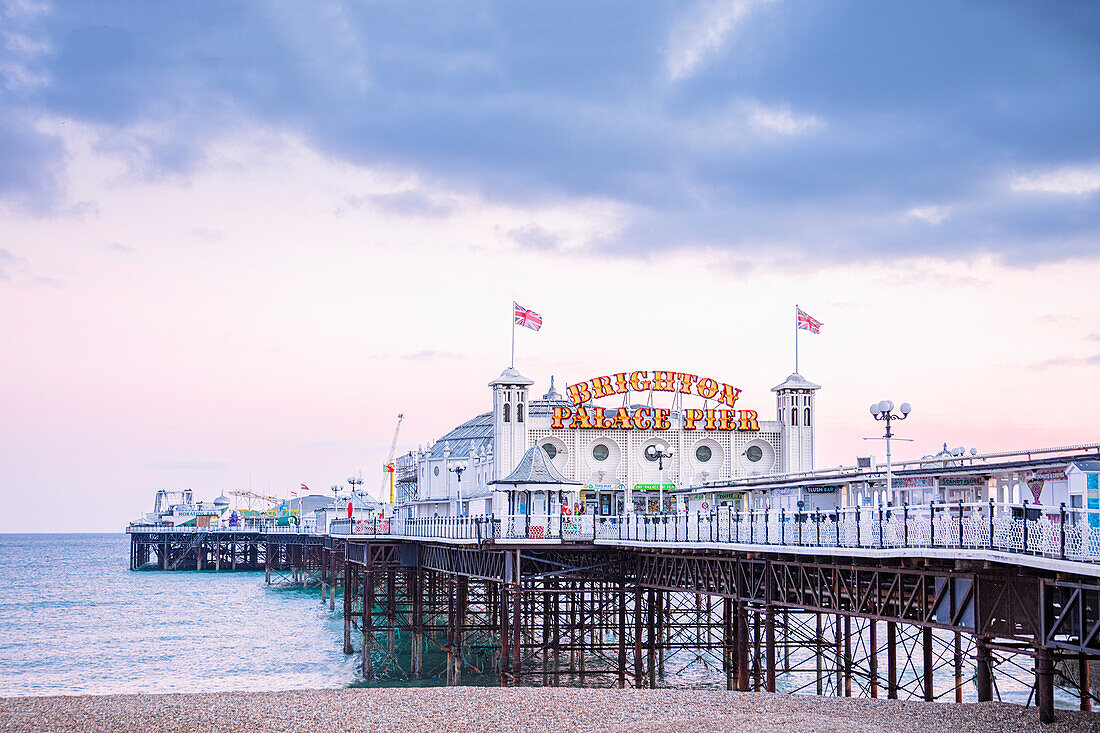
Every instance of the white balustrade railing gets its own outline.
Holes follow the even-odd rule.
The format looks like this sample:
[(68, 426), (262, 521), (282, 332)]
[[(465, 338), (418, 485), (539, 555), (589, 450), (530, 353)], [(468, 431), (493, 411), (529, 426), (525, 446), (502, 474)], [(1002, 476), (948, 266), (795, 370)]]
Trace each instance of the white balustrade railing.
[[(699, 543), (876, 549), (909, 548), (970, 549), (1029, 554), (1074, 561), (1100, 562), (1100, 510), (991, 502), (867, 507), (807, 511), (743, 510), (723, 507), (706, 512), (659, 515), (630, 514), (617, 517), (582, 515), (524, 515), (372, 519), (333, 519), (328, 532), (336, 536), (378, 536), (465, 541), (611, 541), (665, 543)], [(256, 532), (299, 533), (298, 527), (203, 528), (132, 525), (127, 532)]]

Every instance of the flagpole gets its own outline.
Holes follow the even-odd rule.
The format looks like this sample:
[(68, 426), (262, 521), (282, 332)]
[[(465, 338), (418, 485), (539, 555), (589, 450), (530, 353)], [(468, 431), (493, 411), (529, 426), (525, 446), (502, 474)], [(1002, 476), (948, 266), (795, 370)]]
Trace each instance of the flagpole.
[(515, 312), (516, 304), (514, 300), (513, 305), (513, 313), (511, 333), (511, 359), (510, 368), (514, 368), (515, 335)]
[(799, 332), (798, 323), (798, 306), (796, 303), (795, 335), (795, 373), (798, 374), (798, 330)]

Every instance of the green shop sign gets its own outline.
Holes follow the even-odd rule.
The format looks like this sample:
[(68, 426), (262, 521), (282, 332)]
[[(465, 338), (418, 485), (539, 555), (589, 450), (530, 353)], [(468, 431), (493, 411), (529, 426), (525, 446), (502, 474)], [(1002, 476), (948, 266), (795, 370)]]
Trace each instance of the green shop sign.
[[(663, 487), (657, 484), (637, 484), (632, 489), (636, 491), (656, 491)], [(673, 490), (677, 487), (673, 484), (664, 484), (663, 489), (667, 491)]]

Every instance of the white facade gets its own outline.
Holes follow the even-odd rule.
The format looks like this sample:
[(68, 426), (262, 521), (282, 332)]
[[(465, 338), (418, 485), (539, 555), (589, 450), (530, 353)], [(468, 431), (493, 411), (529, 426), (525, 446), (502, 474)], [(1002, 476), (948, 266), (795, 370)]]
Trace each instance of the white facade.
[[(553, 425), (555, 410), (576, 409), (572, 400), (563, 399), (552, 387), (541, 399), (530, 399), (531, 381), (511, 367), (489, 383), (493, 409), (464, 423), (436, 441), (401, 458), (411, 469), (399, 492), (399, 513), (405, 516), (449, 516), (464, 514), (504, 513), (507, 507), (489, 482), (507, 477), (530, 447), (541, 445), (558, 471), (570, 480), (582, 482), (588, 512), (618, 515), (629, 495), (638, 511), (657, 511), (658, 485), (668, 488), (706, 485), (738, 478), (783, 472), (812, 470), (814, 457), (814, 393), (819, 387), (794, 374), (776, 389), (776, 420), (762, 420), (753, 412), (744, 429), (720, 429), (699, 418), (693, 429), (685, 429), (681, 415), (704, 412), (686, 405), (680, 392), (631, 391), (587, 403), (586, 407), (602, 406), (608, 415), (620, 408), (654, 410), (655, 396), (672, 400), (667, 409), (667, 426), (640, 420), (641, 427), (585, 428)], [(645, 452), (651, 445), (673, 454), (672, 459), (648, 460)], [(701, 407), (717, 413), (722, 403), (698, 398)], [(462, 462), (468, 466), (461, 476), (462, 505), (457, 502), (460, 486), (455, 468)]]

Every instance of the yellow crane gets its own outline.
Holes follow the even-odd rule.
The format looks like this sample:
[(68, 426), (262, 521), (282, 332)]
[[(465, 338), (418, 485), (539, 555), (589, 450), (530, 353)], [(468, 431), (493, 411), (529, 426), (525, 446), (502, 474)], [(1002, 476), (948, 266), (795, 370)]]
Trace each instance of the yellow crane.
[(381, 496), (385, 495), (386, 486), (388, 481), (389, 487), (389, 502), (391, 505), (395, 503), (395, 472), (394, 457), (400, 429), (403, 418), (403, 414), (399, 413), (397, 416), (397, 422), (387, 460), (383, 466), (383, 479), (380, 491)]

